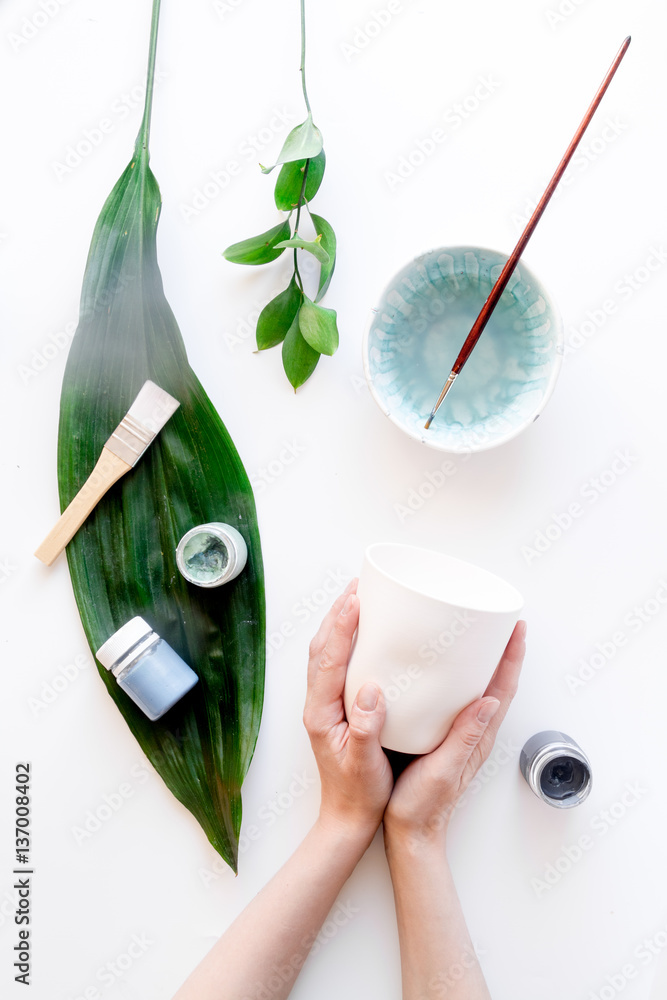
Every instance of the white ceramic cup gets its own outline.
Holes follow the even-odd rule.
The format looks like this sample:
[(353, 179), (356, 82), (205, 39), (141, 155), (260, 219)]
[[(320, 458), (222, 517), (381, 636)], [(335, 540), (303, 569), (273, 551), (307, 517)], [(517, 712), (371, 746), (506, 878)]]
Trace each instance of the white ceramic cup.
[(518, 590), (497, 576), (459, 559), (437, 552), (397, 543), (377, 543), (367, 547), (359, 580), (360, 622), (346, 678), (345, 707), (348, 716), (357, 693), (366, 681), (376, 683), (383, 691), (387, 713), (380, 741), (385, 748), (412, 754), (428, 753), (443, 741), (457, 714), (468, 704), (483, 694), (518, 620), (524, 602)]

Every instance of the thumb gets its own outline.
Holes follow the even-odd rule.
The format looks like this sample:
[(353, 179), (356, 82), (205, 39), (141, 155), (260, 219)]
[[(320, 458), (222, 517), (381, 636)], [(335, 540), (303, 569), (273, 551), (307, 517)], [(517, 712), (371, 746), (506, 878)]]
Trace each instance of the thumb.
[(492, 697), (486, 697), (479, 701), (475, 702), (462, 711), (455, 720), (449, 733), (442, 746), (456, 769), (462, 771), (485, 733), (490, 721), (496, 713), (500, 705), (499, 699)]
[(380, 750), (379, 737), (385, 719), (386, 709), (383, 695), (377, 684), (367, 683), (362, 686), (357, 695), (351, 711), (349, 721), (349, 736), (348, 753), (361, 767), (365, 766)]

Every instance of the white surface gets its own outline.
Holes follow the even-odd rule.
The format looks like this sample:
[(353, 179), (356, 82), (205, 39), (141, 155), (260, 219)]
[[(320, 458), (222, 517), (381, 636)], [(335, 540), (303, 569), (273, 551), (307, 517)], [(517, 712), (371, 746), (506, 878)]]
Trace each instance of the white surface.
[[(4, 198), (0, 209), (3, 349), (2, 717), (0, 727), (0, 979), (3, 998), (26, 995), (12, 980), (12, 785), (15, 761), (29, 759), (34, 768), (34, 1000), (65, 1000), (98, 994), (106, 1000), (169, 997), (200, 957), (297, 844), (318, 810), (316, 770), (301, 722), (307, 644), (331, 595), (358, 570), (366, 543), (387, 539), (435, 547), (478, 563), (509, 579), (525, 596), (529, 651), (521, 690), (501, 732), (499, 746), (452, 824), (450, 861), (494, 1000), (648, 1000), (661, 960), (641, 943), (660, 941), (667, 926), (665, 828), (667, 577), (665, 347), (665, 11), (650, 0), (481, 0), (477, 3), (393, 2), (391, 20), (361, 49), (363, 28), (388, 2), (310, 4), (309, 91), (328, 154), (327, 173), (313, 207), (332, 221), (340, 240), (340, 260), (325, 303), (339, 311), (342, 347), (295, 397), (282, 374), (278, 350), (255, 357), (251, 332), (258, 309), (283, 282), (288, 262), (243, 271), (219, 257), (225, 245), (274, 225), (273, 184), (255, 165), (277, 153), (288, 126), (301, 120), (297, 0), (163, 3), (151, 159), (165, 199), (158, 250), (166, 289), (194, 366), (218, 408), (255, 482), (266, 564), (270, 655), (263, 725), (245, 789), (244, 843), (238, 880), (219, 862), (196, 824), (148, 767), (90, 663), (63, 559), (47, 571), (30, 554), (57, 517), (55, 453), (59, 390), (92, 228), (105, 198), (129, 159), (139, 120), (150, 12), (148, 0), (43, 0), (54, 13), (17, 52), (8, 38), (41, 9), (37, 0), (4, 0), (0, 14)], [(562, 190), (542, 220), (525, 256), (562, 308), (570, 350), (552, 401), (531, 430), (500, 449), (459, 462), (431, 497), (419, 501), (440, 458), (399, 433), (380, 413), (363, 384), (360, 344), (368, 309), (395, 270), (422, 249), (470, 241), (509, 252), (625, 34), (634, 41)], [(308, 962), (293, 993), (295, 1000), (400, 996), (399, 963), (391, 892), (381, 844), (376, 840), (341, 895), (357, 912)], [(553, 726), (571, 733), (593, 761), (595, 787), (585, 806), (560, 815), (533, 797), (518, 774), (518, 750), (528, 735)], [(446, 139), (393, 191), (385, 177), (438, 127)], [(187, 224), (181, 207), (232, 160), (240, 170)], [(53, 167), (104, 118), (109, 124), (101, 142), (60, 180)], [(546, 890), (532, 887), (553, 865), (565, 870), (583, 836), (591, 846)], [(88, 839), (77, 832), (108, 797), (116, 810)], [(134, 935), (146, 938), (120, 979), (104, 967), (126, 953)], [(571, 692), (567, 682), (597, 650), (604, 649), (590, 678)], [(33, 377), (25, 371), (52, 342), (58, 349)], [(557, 531), (542, 553), (530, 556), (538, 532)], [(258, 134), (266, 144), (255, 154), (247, 144)]]
[(441, 744), (459, 712), (484, 692), (519, 617), (524, 601), (516, 589), (495, 575), (464, 561), (431, 549), (393, 543), (377, 543), (367, 547), (359, 576), (360, 619), (345, 684), (345, 709), (348, 719), (360, 688), (370, 681), (382, 689), (387, 712), (380, 736), (382, 747), (410, 754), (427, 754)]

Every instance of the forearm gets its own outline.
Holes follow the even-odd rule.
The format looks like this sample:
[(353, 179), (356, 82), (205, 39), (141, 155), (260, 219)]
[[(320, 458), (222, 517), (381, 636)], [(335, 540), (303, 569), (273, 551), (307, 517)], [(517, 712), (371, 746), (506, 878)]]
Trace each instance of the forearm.
[(372, 831), (349, 833), (343, 828), (325, 827), (319, 820), (289, 860), (237, 918), (176, 994), (174, 1000), (252, 1000), (258, 997), (282, 1000), (288, 996), (320, 929), (338, 894), (372, 839)]
[(490, 1000), (490, 996), (470, 938), (443, 846), (439, 843), (400, 837), (385, 829), (385, 841), (395, 900), (400, 946), (403, 983), (403, 1000), (470, 1000)]

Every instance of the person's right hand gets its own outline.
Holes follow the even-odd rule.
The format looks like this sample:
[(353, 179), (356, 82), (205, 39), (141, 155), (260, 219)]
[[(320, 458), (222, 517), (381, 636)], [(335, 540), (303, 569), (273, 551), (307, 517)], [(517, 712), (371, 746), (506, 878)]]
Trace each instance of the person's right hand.
[(444, 742), (429, 754), (419, 757), (410, 763), (397, 780), (384, 814), (385, 839), (389, 837), (444, 845), (448, 824), (457, 802), (478, 770), (490, 754), (500, 725), (516, 692), (525, 652), (526, 623), (519, 621), (483, 697), (470, 704), (456, 718)]

